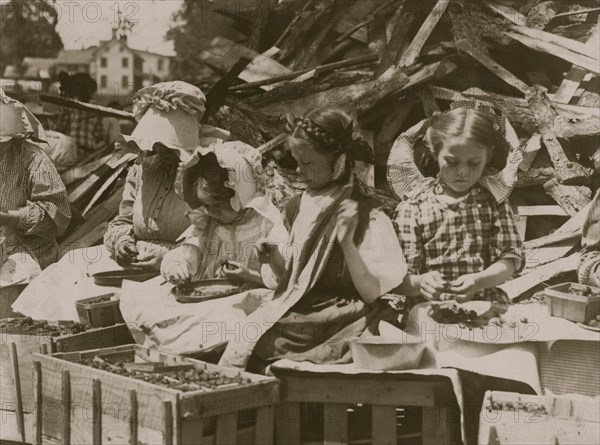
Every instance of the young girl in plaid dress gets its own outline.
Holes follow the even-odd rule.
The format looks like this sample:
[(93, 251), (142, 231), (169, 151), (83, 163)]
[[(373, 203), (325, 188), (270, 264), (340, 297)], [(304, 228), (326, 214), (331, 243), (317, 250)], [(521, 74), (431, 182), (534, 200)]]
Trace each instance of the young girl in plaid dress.
[[(507, 121), (479, 104), (465, 103), (423, 122), (407, 132), (397, 140), (390, 156), (389, 175), (392, 187), (403, 200), (396, 209), (395, 222), (399, 239), (408, 264), (409, 274), (399, 289), (406, 296), (422, 296), (429, 300), (454, 299), (461, 302), (477, 299), (495, 300), (500, 294), (495, 287), (512, 277), (524, 264), (522, 245), (513, 214), (507, 200), (521, 157), (516, 136)], [(421, 175), (411, 155), (419, 148), (436, 160), (439, 167), (437, 178), (426, 178)]]
[[(507, 200), (517, 177), (517, 170), (522, 157), (517, 136), (507, 120), (495, 114), (493, 110), (475, 102), (459, 102), (452, 105), (451, 110), (434, 116), (418, 124), (399, 137), (391, 151), (388, 163), (388, 180), (393, 190), (402, 200), (396, 209), (395, 222), (398, 235), (408, 266), (408, 275), (398, 290), (409, 297), (423, 297), (429, 300), (453, 299), (460, 302), (476, 299), (496, 300), (503, 298), (501, 291), (495, 287), (509, 279), (524, 266), (523, 250), (513, 214)], [(534, 389), (521, 382), (459, 370), (463, 383), (463, 412), (467, 444), (477, 443), (478, 421), (486, 389), (532, 394)], [(439, 172), (436, 178), (425, 178), (415, 163), (416, 156), (430, 156), (438, 163)]]

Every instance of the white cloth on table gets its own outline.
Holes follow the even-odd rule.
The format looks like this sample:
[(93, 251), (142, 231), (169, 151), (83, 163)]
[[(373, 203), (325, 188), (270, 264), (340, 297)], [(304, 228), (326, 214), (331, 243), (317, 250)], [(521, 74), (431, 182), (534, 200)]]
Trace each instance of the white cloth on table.
[(120, 291), (118, 287), (96, 285), (92, 277), (87, 276), (97, 272), (123, 269), (110, 258), (105, 246), (95, 246), (82, 249), (76, 249), (68, 252), (57, 262), (48, 267), (27, 286), (12, 306), (13, 310), (36, 319), (57, 321), (62, 320), (80, 321), (74, 304), (77, 300)]
[(121, 312), (137, 342), (149, 347), (159, 347), (163, 350), (177, 354), (207, 349), (226, 342), (239, 340), (243, 335), (257, 335), (254, 331), (241, 323), (266, 299), (271, 298), (273, 292), (267, 289), (254, 289), (227, 297), (199, 303), (178, 303), (170, 292), (173, 285), (163, 283), (161, 276), (143, 283), (124, 281), (122, 289), (120, 303)]

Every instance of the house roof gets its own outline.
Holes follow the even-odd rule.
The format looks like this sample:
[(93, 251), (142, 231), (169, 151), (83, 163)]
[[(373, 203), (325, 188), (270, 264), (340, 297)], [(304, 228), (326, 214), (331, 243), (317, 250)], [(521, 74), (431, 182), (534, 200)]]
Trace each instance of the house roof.
[(94, 52), (96, 49), (96, 47), (91, 47), (81, 50), (61, 50), (56, 60), (55, 64), (64, 64), (79, 65), (88, 64), (92, 61)]

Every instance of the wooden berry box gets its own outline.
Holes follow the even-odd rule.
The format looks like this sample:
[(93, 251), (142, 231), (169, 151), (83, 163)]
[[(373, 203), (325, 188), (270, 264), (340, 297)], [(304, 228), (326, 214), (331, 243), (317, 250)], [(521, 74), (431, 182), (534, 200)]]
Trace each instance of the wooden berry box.
[(548, 396), (525, 395), (516, 393), (487, 391), (485, 396), (480, 418), (479, 436), (478, 441), (479, 445), (526, 444), (573, 444), (586, 445), (600, 443), (600, 400), (587, 397)]
[[(30, 436), (32, 431), (30, 415), (35, 411), (33, 391), (33, 365), (32, 354), (39, 352), (48, 353), (84, 350), (92, 348), (116, 346), (133, 343), (133, 339), (126, 324), (122, 324), (98, 329), (88, 329), (84, 332), (72, 333), (47, 332), (37, 323), (31, 326), (0, 328), (0, 413), (3, 417), (2, 426), (0, 432), (0, 439), (19, 441), (26, 437), (31, 443)], [(13, 321), (16, 319), (2, 319), (0, 324)], [(51, 322), (50, 325), (58, 325), (62, 322)]]
[[(565, 283), (549, 287), (544, 290), (545, 298), (551, 315), (569, 320), (575, 322), (587, 323), (600, 313), (600, 289), (576, 283)], [(579, 295), (571, 293), (571, 289), (580, 293), (586, 291), (590, 295)]]
[[(58, 440), (65, 444), (137, 443), (150, 444), (186, 444), (209, 443), (223, 444), (248, 443), (264, 444), (273, 443), (273, 408), (279, 401), (278, 379), (246, 373), (237, 369), (226, 368), (196, 360), (149, 350), (138, 345), (114, 347), (81, 352), (34, 356), (36, 395), (36, 443)], [(242, 377), (250, 382), (238, 385), (226, 385), (221, 389), (182, 391), (92, 367), (81, 363), (99, 357), (130, 361), (138, 354), (169, 366), (192, 365), (199, 370), (218, 373), (229, 378)]]

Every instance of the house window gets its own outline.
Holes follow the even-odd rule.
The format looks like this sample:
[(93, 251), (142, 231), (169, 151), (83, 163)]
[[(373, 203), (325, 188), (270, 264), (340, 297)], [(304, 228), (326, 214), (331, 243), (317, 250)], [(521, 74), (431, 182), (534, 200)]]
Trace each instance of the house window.
[(108, 83), (106, 75), (102, 75), (100, 80), (101, 86), (101, 88), (106, 88)]
[(106, 57), (102, 57), (100, 61), (100, 65), (102, 68), (106, 68), (108, 63), (107, 59)]
[(129, 59), (125, 57), (123, 58), (122, 59), (122, 67), (124, 68), (128, 68), (129, 66)]
[(124, 87), (128, 87), (129, 83), (129, 79), (128, 76), (122, 76), (122, 86)]
[(158, 59), (158, 70), (161, 71), (163, 70), (163, 66), (164, 62), (163, 59)]

